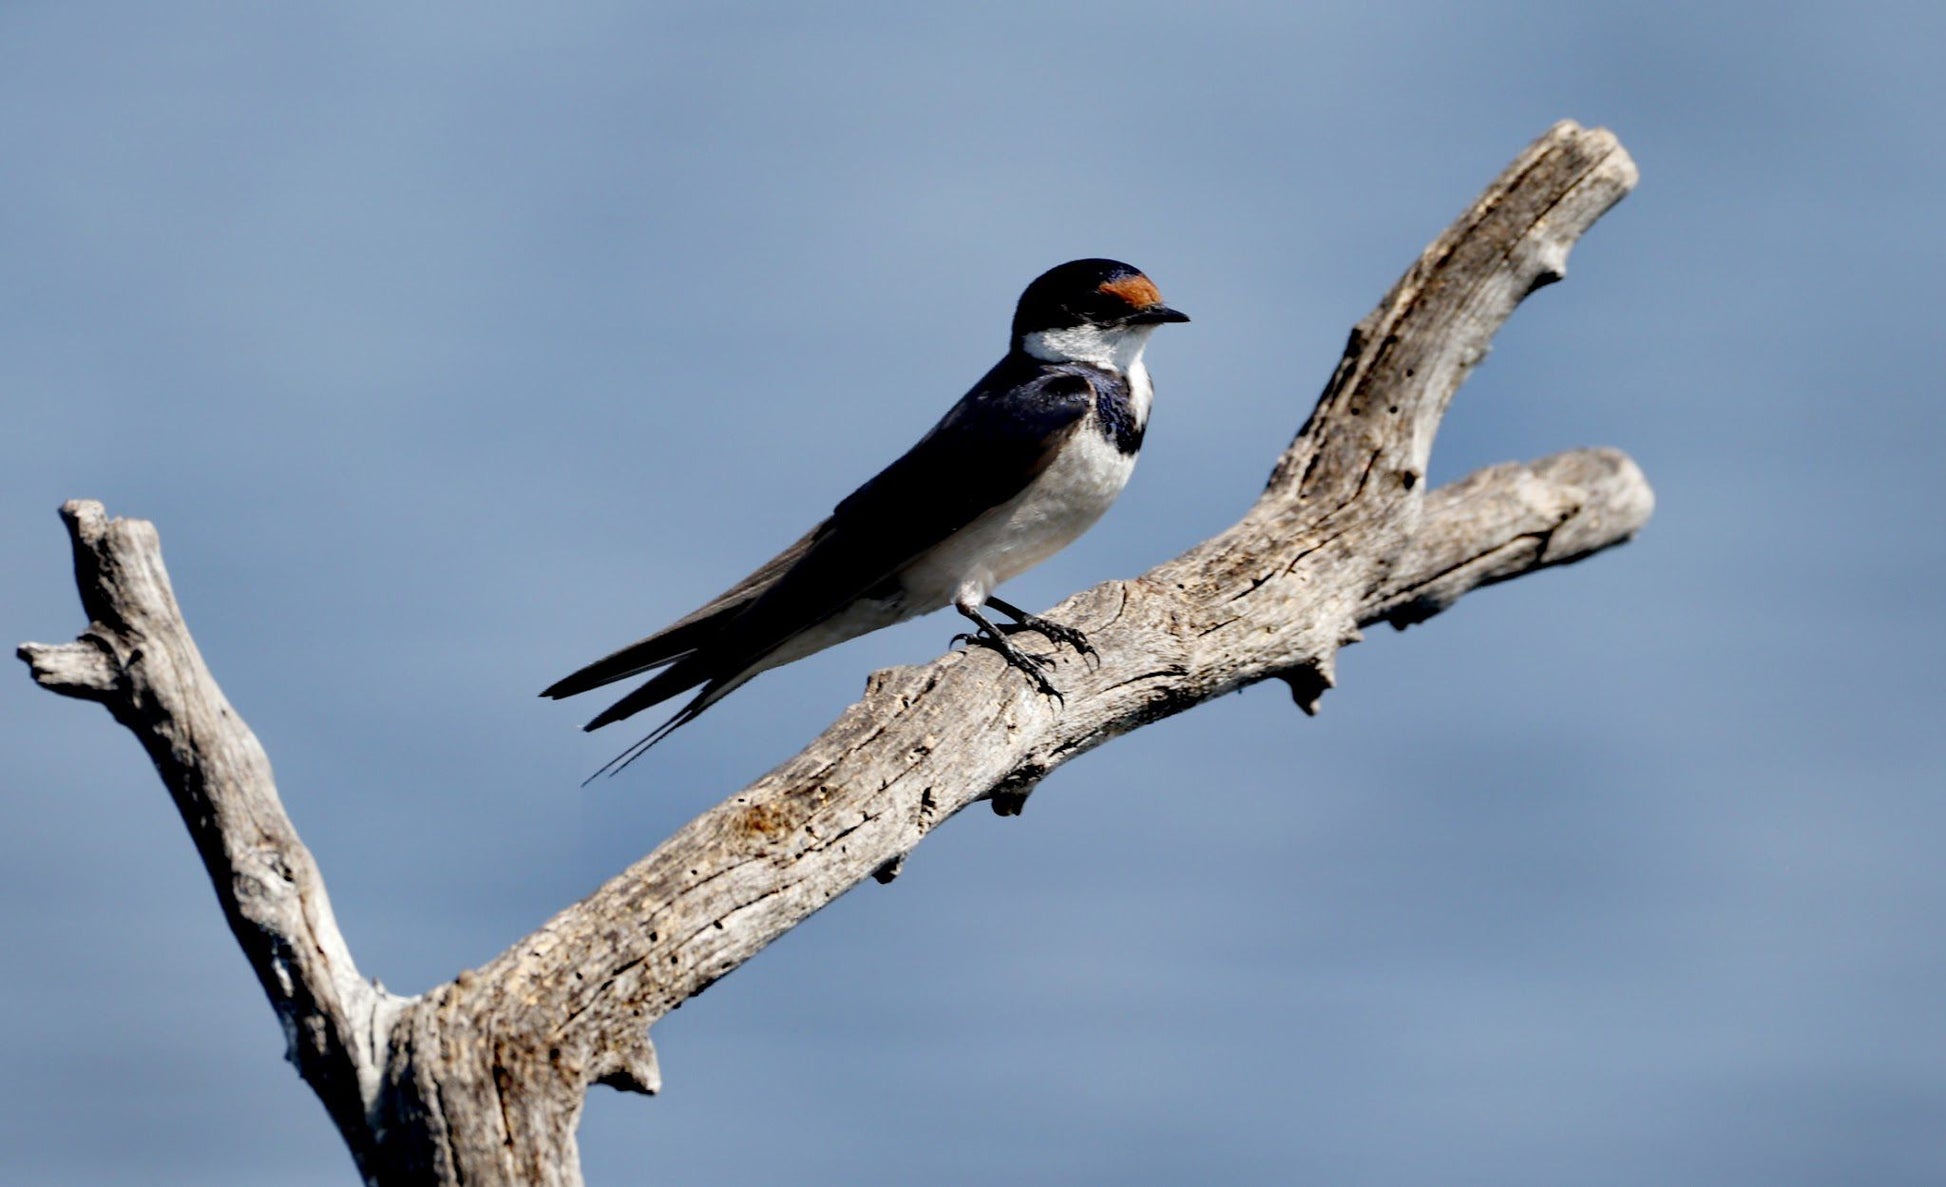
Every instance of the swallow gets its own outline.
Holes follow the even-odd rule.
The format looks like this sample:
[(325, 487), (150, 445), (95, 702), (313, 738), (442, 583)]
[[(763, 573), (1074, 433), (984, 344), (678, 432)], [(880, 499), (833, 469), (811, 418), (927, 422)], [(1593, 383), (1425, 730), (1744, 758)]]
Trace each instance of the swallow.
[[(696, 688), (696, 694), (679, 711), (594, 774), (615, 773), (754, 676), (863, 634), (951, 605), (976, 628), (953, 640), (996, 650), (1044, 695), (1061, 696), (1044, 669), (1052, 660), (1024, 652), (1011, 637), (1025, 630), (1089, 656), (1095, 652), (1081, 631), (1029, 614), (993, 595), (995, 588), (1070, 544), (1101, 517), (1128, 482), (1143, 441), (1154, 391), (1142, 355), (1155, 328), (1190, 318), (1165, 304), (1152, 280), (1127, 263), (1095, 258), (1062, 263), (1030, 282), (1015, 307), (1008, 352), (916, 445), (837, 505), (830, 517), (727, 591), (669, 626), (587, 665), (543, 690), (542, 697), (560, 699), (661, 669), (584, 725), (591, 732)], [(991, 607), (1013, 621), (996, 625), (982, 610)]]

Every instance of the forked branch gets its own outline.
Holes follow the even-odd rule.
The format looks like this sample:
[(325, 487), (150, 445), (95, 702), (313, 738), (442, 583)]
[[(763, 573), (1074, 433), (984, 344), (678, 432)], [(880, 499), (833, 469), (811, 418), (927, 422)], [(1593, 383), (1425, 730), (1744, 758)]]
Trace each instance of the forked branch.
[(1063, 667), (1064, 703), (1039, 696), (991, 653), (975, 650), (873, 675), (864, 698), (797, 756), (688, 824), (664, 844), (488, 964), (413, 999), (391, 995), (360, 977), (334, 922), (320, 874), (280, 806), (265, 755), (205, 669), (173, 598), (153, 528), (79, 501), (65, 506), (89, 628), (74, 644), (21, 647), (37, 681), (54, 692), (101, 702), (145, 745), (183, 815), (236, 934), (286, 1027), (295, 1064), (323, 1099), (371, 1183), (580, 1183), (573, 1133), (587, 1088), (595, 1083), (652, 1093), (660, 1083), (648, 1026), (868, 875), (889, 882), (907, 853), (941, 822), (982, 798), (1012, 814), (1046, 772), (1109, 739), (1247, 684), (1281, 677), (1307, 712), (1332, 684), (1336, 653), (1373, 622), (1406, 626), (1434, 615), (1474, 588), (1573, 561), (1626, 540), (1647, 520), (1654, 500), (1639, 470), (1621, 453), (1590, 449), (1486, 469), (1439, 491), (1423, 487), (1433, 437), (1451, 397), (1520, 299), (1564, 274), (1569, 247), (1635, 183), (1634, 165), (1610, 133), (1561, 123), (1528, 148), (1429, 249), (1357, 328), (1315, 412), (1277, 463), (1265, 492), (1233, 528), (1139, 577), (1087, 589), (1047, 613), (1088, 632), (1102, 662)]

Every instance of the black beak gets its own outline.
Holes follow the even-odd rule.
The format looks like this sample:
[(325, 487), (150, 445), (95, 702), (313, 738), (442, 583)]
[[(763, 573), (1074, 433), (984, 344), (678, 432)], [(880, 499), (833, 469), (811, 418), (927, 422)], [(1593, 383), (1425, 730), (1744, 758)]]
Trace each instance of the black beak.
[(1191, 320), (1187, 315), (1166, 306), (1157, 305), (1137, 312), (1127, 319), (1130, 324), (1146, 324), (1185, 323)]

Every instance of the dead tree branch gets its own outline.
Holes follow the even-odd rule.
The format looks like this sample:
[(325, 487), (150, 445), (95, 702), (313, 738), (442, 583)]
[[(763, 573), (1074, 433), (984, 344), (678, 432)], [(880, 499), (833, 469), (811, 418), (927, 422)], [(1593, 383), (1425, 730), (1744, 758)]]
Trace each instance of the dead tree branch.
[(936, 826), (978, 799), (1012, 815), (1048, 771), (1118, 735), (1258, 680), (1282, 678), (1308, 713), (1332, 684), (1336, 653), (1370, 623), (1419, 623), (1472, 589), (1578, 559), (1627, 540), (1649, 517), (1653, 496), (1635, 464), (1615, 451), (1584, 450), (1486, 469), (1439, 491), (1423, 489), (1433, 437), (1450, 399), (1520, 299), (1562, 276), (1572, 243), (1635, 183), (1635, 166), (1610, 133), (1561, 123), (1529, 147), (1425, 253), (1356, 329), (1317, 407), (1248, 513), (1228, 531), (1135, 579), (1109, 582), (1071, 597), (1049, 614), (1084, 629), (1102, 654), (1100, 665), (1065, 664), (1065, 703), (1043, 698), (982, 649), (874, 674), (863, 699), (796, 757), (694, 820), (650, 854), (489, 963), (414, 999), (392, 995), (360, 977), (333, 919), (320, 874), (279, 804), (266, 756), (205, 668), (173, 597), (153, 528), (82, 501), (64, 506), (89, 628), (72, 644), (20, 648), (42, 687), (103, 705), (144, 744), (180, 809), (234, 931), (286, 1028), (294, 1064), (323, 1100), (370, 1183), (580, 1183), (574, 1129), (591, 1083), (651, 1093), (660, 1085), (649, 1025), (867, 876), (889, 882), (907, 853)]

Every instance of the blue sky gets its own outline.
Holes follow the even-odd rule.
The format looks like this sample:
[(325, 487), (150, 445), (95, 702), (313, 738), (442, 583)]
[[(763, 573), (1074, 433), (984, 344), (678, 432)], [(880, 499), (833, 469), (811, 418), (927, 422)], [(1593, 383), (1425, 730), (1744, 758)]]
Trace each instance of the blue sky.
[[(1352, 323), (1517, 149), (1561, 116), (1614, 128), (1644, 180), (1576, 249), (1569, 278), (1520, 309), (1447, 418), (1433, 476), (1590, 443), (1630, 450), (1658, 489), (1658, 517), (1627, 549), (1474, 596), (1427, 626), (1351, 649), (1316, 721), (1273, 684), (1141, 731), (1056, 772), (1017, 821), (971, 812), (928, 841), (892, 888), (861, 887), (658, 1027), (665, 1096), (592, 1095), (581, 1135), (591, 1183), (1029, 1183), (1933, 1184), (1946, 1177), (1946, 982), (1942, 648), (1937, 294), (1946, 10), (1927, 4), (991, 5), (946, 14), (897, 6), (47, 4), (0, 4), (0, 537), (8, 638), (61, 641), (82, 627), (55, 507), (80, 495), (159, 524), (179, 595), (214, 672), (265, 742), (363, 970), (412, 992), (481, 962), (812, 737), (879, 667), (930, 659), (957, 627), (927, 618), (764, 676), (613, 782), (575, 784), (627, 739), (577, 731), (590, 706), (533, 699), (552, 678), (687, 611), (772, 553), (913, 440), (998, 354), (1019, 287), (1055, 261), (1100, 253), (1137, 262), (1195, 322), (1156, 339), (1157, 412), (1135, 482), (1096, 531), (1006, 592), (1029, 607), (1163, 560), (1231, 522), (1310, 407)], [(352, 1169), (227, 934), (177, 819), (135, 744), (99, 710), (39, 693), (21, 672), (0, 684), (1, 827), (0, 1178), (12, 1182), (342, 1184)]]

